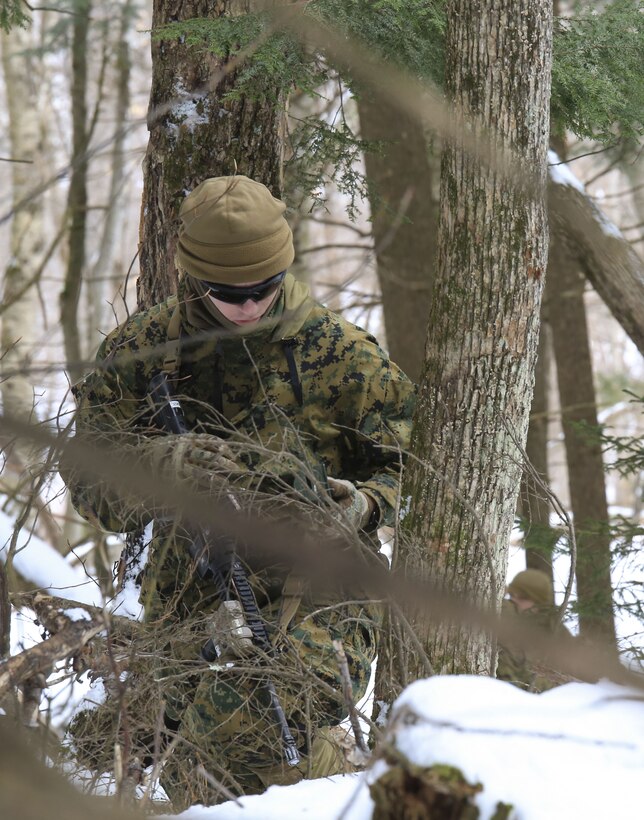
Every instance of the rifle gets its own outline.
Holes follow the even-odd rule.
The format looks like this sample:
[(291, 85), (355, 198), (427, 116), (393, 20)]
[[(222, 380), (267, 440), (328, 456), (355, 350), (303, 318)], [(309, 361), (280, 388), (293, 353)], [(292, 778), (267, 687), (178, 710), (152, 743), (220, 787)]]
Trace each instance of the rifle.
[[(230, 600), (231, 592), (241, 605), (246, 622), (251, 631), (253, 643), (268, 656), (272, 656), (274, 652), (265, 624), (260, 615), (256, 599), (245, 570), (235, 553), (234, 540), (227, 536), (213, 536), (203, 527), (193, 528), (187, 547), (188, 553), (195, 563), (197, 573), (204, 580), (213, 584), (221, 601)], [(179, 401), (171, 394), (166, 373), (159, 373), (151, 379), (149, 391), (150, 402), (162, 427), (170, 434), (184, 434), (189, 432)], [(284, 757), (289, 766), (296, 766), (301, 760), (272, 680), (268, 677), (262, 685), (269, 697), (276, 725), (280, 731)], [(211, 637), (202, 649), (201, 654), (206, 661), (212, 662), (219, 657), (218, 646)], [(225, 496), (227, 504), (235, 511), (239, 511), (240, 506), (233, 493), (227, 492)], [(208, 549), (215, 542), (219, 549)]]

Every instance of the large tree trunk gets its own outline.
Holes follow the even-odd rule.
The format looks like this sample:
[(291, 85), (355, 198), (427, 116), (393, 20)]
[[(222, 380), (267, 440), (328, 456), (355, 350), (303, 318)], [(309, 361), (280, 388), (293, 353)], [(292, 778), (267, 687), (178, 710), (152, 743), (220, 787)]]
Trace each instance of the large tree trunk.
[[(426, 351), (412, 440), (413, 458), (406, 469), (403, 487), (403, 525), (410, 539), (399, 546), (399, 563), (410, 572), (462, 593), (481, 606), (498, 607), (504, 586), (508, 542), (521, 476), (521, 459), (515, 442), (525, 443), (539, 331), (539, 311), (547, 254), (547, 223), (544, 203), (538, 192), (530, 197), (455, 145), (445, 146), (442, 161), (438, 259)], [(446, 71), (447, 91), (466, 128), (489, 129), (493, 138), (510, 149), (545, 183), (552, 39), (552, 9), (549, 0), (452, 0), (448, 7)], [(494, 667), (493, 640), (479, 630), (434, 623), (425, 608), (412, 614), (414, 626), (435, 669), (455, 673), (490, 673)], [(416, 648), (407, 646), (405, 664), (410, 680), (423, 674), (426, 667)]]
[[(223, 99), (235, 84), (235, 74), (222, 72), (223, 62), (211, 55), (205, 55), (177, 40), (152, 43), (153, 74), (148, 121), (150, 136), (144, 164), (144, 186), (141, 223), (140, 252), (141, 275), (136, 286), (139, 305), (145, 307), (165, 298), (176, 289), (175, 253), (178, 209), (187, 192), (208, 177), (238, 173), (247, 175), (265, 184), (278, 197), (282, 185), (283, 107), (273, 100)], [(214, 4), (205, 0), (154, 0), (153, 30), (170, 22), (196, 18), (215, 18), (223, 15), (246, 12), (254, 4), (237, 0)]]
[(556, 233), (551, 244), (548, 271), (547, 301), (549, 321), (552, 328), (562, 420), (565, 439), (570, 497), (577, 543), (577, 564), (576, 573), (580, 631), (582, 635), (614, 646), (616, 641), (610, 571), (611, 559), (609, 534), (602, 530), (608, 520), (608, 513), (601, 443), (588, 437), (578, 425), (598, 426), (591, 356), (583, 295), (585, 282), (562, 239)]
[(428, 321), (437, 236), (437, 213), (432, 197), (432, 169), (429, 158), (429, 149), (422, 126), (418, 121), (404, 116), (380, 99), (375, 99), (365, 93), (358, 102), (362, 139), (380, 143), (379, 150), (365, 152), (365, 163), (369, 189), (378, 277), (383, 300), (383, 310), (388, 351), (391, 357), (413, 381), (419, 381), (423, 360), (423, 345)]

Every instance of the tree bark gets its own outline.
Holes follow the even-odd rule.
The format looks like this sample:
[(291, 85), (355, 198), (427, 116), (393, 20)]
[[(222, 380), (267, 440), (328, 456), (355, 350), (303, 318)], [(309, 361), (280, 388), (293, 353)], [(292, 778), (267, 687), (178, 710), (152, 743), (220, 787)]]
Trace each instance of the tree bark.
[(387, 348), (391, 357), (414, 382), (419, 381), (423, 360), (423, 346), (429, 313), (437, 236), (437, 210), (432, 200), (432, 169), (427, 141), (420, 123), (395, 111), (386, 101), (374, 98), (366, 93), (357, 101), (362, 139), (379, 143), (376, 150), (366, 152), (365, 157), (378, 276), (382, 295)]
[[(548, 485), (548, 455), (549, 373), (551, 361), (551, 341), (549, 337), (549, 328), (544, 321), (543, 309), (534, 385), (526, 446), (526, 453), (531, 469), (535, 471), (543, 483)], [(526, 528), (524, 540), (526, 555), (526, 567), (544, 571), (553, 581), (552, 554), (556, 535), (550, 527), (550, 504), (544, 491), (529, 471), (524, 470), (521, 486), (521, 515)]]
[[(626, 239), (586, 194), (581, 184), (564, 165), (553, 165), (550, 169), (549, 204), (552, 225), (565, 244), (570, 258), (575, 261), (622, 327), (644, 356), (644, 263)], [(560, 162), (558, 156), (552, 151), (551, 162)]]
[(87, 296), (89, 309), (88, 336), (88, 354), (93, 354), (102, 337), (101, 332), (112, 319), (114, 313), (107, 302), (110, 281), (122, 281), (124, 270), (114, 271), (118, 230), (123, 217), (123, 190), (125, 179), (125, 156), (126, 130), (130, 100), (131, 59), (128, 41), (128, 34), (133, 22), (132, 0), (126, 0), (121, 11), (121, 22), (116, 46), (114, 123), (115, 128), (111, 151), (111, 169), (108, 199), (104, 225), (97, 259), (88, 278), (88, 292)]
[[(213, 55), (200, 53), (178, 41), (152, 42), (153, 77), (148, 117), (150, 136), (144, 164), (144, 186), (140, 232), (140, 259), (141, 275), (137, 284), (137, 295), (140, 308), (164, 299), (176, 289), (175, 253), (178, 209), (186, 194), (207, 177), (237, 173), (249, 176), (265, 184), (277, 197), (281, 193), (284, 107), (272, 100), (224, 99), (235, 83), (235, 72), (226, 72), (226, 64)], [(170, 22), (196, 18), (212, 18), (248, 11), (250, 3), (239, 0), (218, 0), (217, 4), (205, 0), (154, 0), (153, 30)]]
[[(34, 413), (33, 381), (30, 376), (33, 348), (35, 344), (34, 319), (39, 310), (36, 289), (39, 267), (44, 251), (43, 203), (40, 197), (32, 197), (28, 202), (15, 210), (10, 229), (10, 258), (4, 273), (3, 305), (10, 305), (2, 314), (1, 347), (2, 385), (2, 402), (4, 415), (28, 420)], [(14, 203), (20, 203), (40, 182), (38, 159), (42, 146), (42, 135), (38, 101), (38, 75), (34, 68), (35, 60), (27, 53), (34, 46), (31, 30), (16, 28), (8, 35), (2, 34), (2, 59), (9, 119), (8, 134), (12, 159), (21, 160), (11, 164), (11, 195)], [(18, 472), (29, 456), (30, 446), (26, 443), (13, 450), (19, 459)]]
[(557, 233), (551, 243), (548, 271), (547, 300), (549, 320), (552, 328), (562, 420), (564, 432), (571, 504), (577, 543), (577, 565), (576, 574), (580, 632), (582, 636), (595, 639), (614, 647), (616, 642), (610, 569), (611, 564), (610, 537), (605, 530), (608, 514), (601, 443), (588, 437), (577, 425), (584, 424), (594, 428), (598, 425), (591, 355), (583, 294), (585, 281), (578, 270), (576, 261), (570, 257), (566, 244)]
[[(438, 260), (425, 359), (412, 438), (412, 457), (406, 469), (402, 493), (402, 522), (409, 539), (400, 541), (399, 561), (411, 574), (430, 577), (448, 590), (461, 591), (479, 605), (497, 609), (503, 591), (508, 545), (520, 481), (522, 463), (515, 442), (525, 443), (539, 331), (539, 311), (547, 253), (547, 220), (541, 195), (522, 193), (477, 159), (449, 143), (442, 157)], [(498, 143), (526, 163), (545, 184), (552, 43), (552, 9), (550, 0), (451, 0), (448, 7), (446, 70), (447, 92), (465, 129), (486, 127)], [(467, 630), (445, 623), (432, 623), (426, 608), (409, 615), (435, 669), (453, 673), (492, 673), (495, 663), (492, 638), (480, 630)], [(414, 647), (405, 646), (408, 678), (422, 676), (426, 664)]]
[(9, 594), (9, 586), (7, 574), (4, 564), (0, 562), (0, 661), (9, 657), (10, 653), (11, 617), (11, 608)]
[(82, 354), (78, 318), (78, 310), (85, 264), (87, 209), (88, 132), (87, 107), (88, 37), (90, 21), (91, 0), (78, 0), (73, 19), (72, 52), (72, 121), (73, 141), (71, 163), (71, 175), (67, 203), (67, 214), (69, 222), (69, 252), (64, 287), (60, 297), (61, 322), (67, 366), (73, 381), (77, 380), (83, 373)]

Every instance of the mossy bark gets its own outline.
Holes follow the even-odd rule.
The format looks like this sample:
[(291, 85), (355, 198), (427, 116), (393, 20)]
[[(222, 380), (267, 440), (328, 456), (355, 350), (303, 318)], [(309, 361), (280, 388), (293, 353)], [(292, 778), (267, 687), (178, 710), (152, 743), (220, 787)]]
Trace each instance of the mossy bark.
[[(138, 306), (146, 307), (165, 298), (177, 288), (174, 261), (179, 207), (187, 193), (208, 177), (237, 173), (247, 175), (265, 184), (278, 197), (281, 191), (284, 110), (280, 102), (280, 90), (275, 88), (275, 99), (252, 100), (245, 97), (231, 100), (225, 97), (235, 85), (235, 74), (223, 61), (208, 53), (186, 45), (181, 38), (152, 42), (153, 77), (148, 117), (150, 136), (144, 164), (144, 185), (140, 231), (140, 277), (137, 284)], [(253, 4), (239, 0), (155, 0), (153, 11), (153, 31), (169, 23), (195, 18), (213, 18), (248, 11)]]
[[(542, 183), (530, 195), (476, 157), (448, 143), (442, 157), (438, 260), (424, 364), (412, 439), (412, 457), (405, 472), (402, 504), (405, 538), (400, 541), (397, 563), (415, 577), (426, 577), (484, 607), (497, 608), (504, 588), (508, 541), (521, 478), (521, 459), (514, 440), (525, 443), (539, 332), (539, 312), (547, 255), (547, 222), (541, 189), (546, 173), (552, 34), (552, 9), (549, 0), (450, 0), (448, 11), (446, 67), (447, 92), (465, 129), (490, 135), (495, 145), (515, 152)], [(495, 668), (493, 638), (472, 626), (438, 622), (426, 607), (418, 607), (408, 615), (434, 667), (442, 672), (488, 674)], [(421, 654), (407, 643), (403, 650), (408, 679), (422, 676), (426, 667)]]

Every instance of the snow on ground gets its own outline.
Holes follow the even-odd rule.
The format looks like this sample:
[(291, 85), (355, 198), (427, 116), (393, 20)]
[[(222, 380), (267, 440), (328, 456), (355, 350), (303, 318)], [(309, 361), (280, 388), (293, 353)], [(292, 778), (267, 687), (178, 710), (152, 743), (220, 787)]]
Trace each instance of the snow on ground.
[[(641, 816), (641, 786), (644, 776), (644, 693), (607, 682), (596, 684), (569, 684), (539, 695), (524, 692), (504, 682), (474, 676), (439, 676), (411, 684), (396, 702), (388, 736), (411, 761), (422, 766), (441, 762), (459, 767), (470, 783), (480, 782), (485, 788), (476, 799), (483, 820), (491, 817), (498, 801), (514, 805), (513, 820), (603, 820)], [(272, 787), (264, 794), (208, 808), (196, 806), (177, 816), (184, 820), (279, 820), (303, 817), (312, 820), (369, 820), (373, 807), (367, 785), (383, 773), (387, 765), (379, 760), (367, 774), (332, 777), (288, 787)], [(413, 722), (401, 719), (404, 714), (416, 716)]]
[[(13, 563), (19, 573), (47, 593), (83, 603), (99, 606), (103, 604), (98, 584), (79, 567), (71, 566), (68, 560), (47, 543), (24, 528), (19, 532)], [(88, 686), (87, 682), (79, 683), (59, 669), (49, 680), (45, 693), (46, 701), (41, 704), (41, 711), (46, 708), (49, 712), (49, 717), (54, 727), (65, 726)], [(16, 654), (41, 642), (42, 630), (35, 621), (35, 614), (30, 610), (12, 611), (11, 628), (11, 655)], [(15, 521), (0, 510), (0, 562), (6, 562), (15, 525)], [(74, 620), (88, 617), (86, 611), (79, 608), (71, 607), (65, 613)]]
[[(19, 573), (46, 592), (64, 598), (98, 606), (102, 605), (100, 593), (97, 583), (80, 569), (70, 566), (66, 559), (50, 545), (24, 528), (18, 536), (15, 554), (13, 556), (13, 565)], [(5, 562), (9, 551), (16, 521), (0, 511), (0, 561)]]

